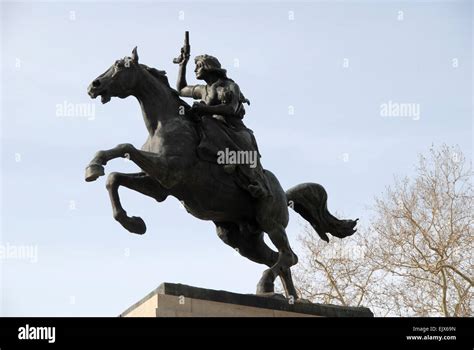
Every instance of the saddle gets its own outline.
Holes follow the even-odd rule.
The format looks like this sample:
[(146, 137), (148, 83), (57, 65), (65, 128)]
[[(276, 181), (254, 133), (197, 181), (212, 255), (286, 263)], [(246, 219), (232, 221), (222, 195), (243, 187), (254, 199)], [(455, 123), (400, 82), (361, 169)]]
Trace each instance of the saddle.
[(221, 116), (213, 116), (205, 115), (198, 118), (194, 118), (199, 138), (199, 142), (197, 148), (197, 155), (199, 159), (210, 163), (222, 165), (225, 172), (232, 176), (236, 184), (245, 190), (250, 192), (252, 196), (259, 197), (269, 193), (269, 185), (260, 162), (261, 156), (252, 130), (247, 128), (239, 118), (230, 118), (226, 119)]
[[(198, 157), (202, 160), (214, 163), (222, 163), (218, 161), (219, 155), (225, 154), (226, 155), (235, 155), (240, 156), (249, 155), (248, 160), (253, 157), (258, 160), (261, 156), (252, 130), (245, 127), (241, 120), (231, 122), (220, 116), (213, 116), (203, 115), (196, 124), (196, 128), (199, 136), (199, 141), (197, 149)], [(236, 159), (235, 165), (250, 165), (240, 161), (243, 159)], [(223, 164), (229, 165), (228, 161)]]

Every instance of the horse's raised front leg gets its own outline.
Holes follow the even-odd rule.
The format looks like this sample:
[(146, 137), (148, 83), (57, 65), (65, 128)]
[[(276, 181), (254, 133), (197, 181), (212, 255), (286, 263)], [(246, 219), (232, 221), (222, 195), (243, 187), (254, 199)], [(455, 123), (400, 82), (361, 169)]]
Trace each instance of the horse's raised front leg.
[(94, 157), (86, 168), (85, 179), (88, 182), (94, 181), (99, 177), (104, 175), (104, 166), (109, 161), (116, 158), (128, 158), (139, 166), (144, 171), (148, 174), (164, 173), (166, 169), (160, 161), (159, 157), (154, 153), (138, 150), (132, 145), (127, 143), (125, 144), (121, 144), (111, 149), (98, 151)]
[(113, 211), (114, 218), (126, 229), (130, 232), (138, 234), (144, 234), (146, 231), (146, 226), (143, 220), (139, 217), (129, 217), (121, 204), (118, 192), (119, 186), (123, 186), (136, 191), (153, 198), (159, 202), (164, 201), (168, 195), (168, 193), (166, 189), (162, 187), (160, 183), (143, 172), (139, 173), (128, 174), (113, 172), (107, 177), (106, 187), (109, 193)]

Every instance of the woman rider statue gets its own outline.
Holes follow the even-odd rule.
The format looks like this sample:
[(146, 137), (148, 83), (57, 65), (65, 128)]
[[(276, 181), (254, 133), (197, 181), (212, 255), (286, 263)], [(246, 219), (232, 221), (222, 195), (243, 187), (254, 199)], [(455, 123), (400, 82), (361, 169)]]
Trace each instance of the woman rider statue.
[(217, 58), (209, 55), (202, 55), (195, 57), (195, 70), (196, 78), (205, 81), (206, 85), (188, 85), (186, 81), (186, 65), (189, 59), (189, 54), (183, 54), (183, 49), (179, 61), (179, 70), (177, 84), (177, 90), (180, 96), (193, 98), (201, 101), (194, 103), (191, 109), (191, 114), (199, 119), (200, 123), (198, 123), (201, 136), (201, 140), (198, 149), (198, 154), (201, 158), (215, 162), (219, 151), (223, 150), (254, 152), (256, 161), (252, 168), (249, 164), (225, 165), (224, 169), (228, 172), (236, 172), (237, 183), (256, 198), (266, 197), (270, 193), (264, 171), (259, 160), (260, 156), (253, 132), (244, 125), (242, 120), (245, 114), (243, 103), (250, 103), (240, 91), (239, 86), (231, 79), (227, 77), (226, 70), (222, 68)]

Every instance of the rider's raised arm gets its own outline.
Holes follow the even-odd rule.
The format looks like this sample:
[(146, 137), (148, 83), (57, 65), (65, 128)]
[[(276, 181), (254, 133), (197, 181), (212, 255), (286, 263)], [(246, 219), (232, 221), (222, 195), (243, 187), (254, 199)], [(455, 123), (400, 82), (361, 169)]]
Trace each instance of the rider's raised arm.
[(180, 96), (183, 97), (191, 97), (195, 99), (203, 99), (203, 89), (205, 89), (205, 85), (187, 85), (189, 86), (185, 86), (180, 90), (178, 90)]
[(183, 97), (193, 97), (193, 90), (194, 86), (184, 86), (183, 88), (179, 89), (178, 90), (180, 96)]
[(186, 79), (185, 74), (186, 76), (186, 65), (187, 61), (183, 61), (179, 66), (178, 78), (176, 87), (178, 92), (180, 96), (185, 97), (191, 97), (195, 99), (202, 99), (202, 85), (187, 85)]
[(179, 65), (179, 69), (177, 83), (176, 88), (179, 94), (184, 97), (191, 97), (192, 89), (192, 88), (187, 86), (186, 77), (186, 65), (188, 60), (187, 58), (183, 58)]

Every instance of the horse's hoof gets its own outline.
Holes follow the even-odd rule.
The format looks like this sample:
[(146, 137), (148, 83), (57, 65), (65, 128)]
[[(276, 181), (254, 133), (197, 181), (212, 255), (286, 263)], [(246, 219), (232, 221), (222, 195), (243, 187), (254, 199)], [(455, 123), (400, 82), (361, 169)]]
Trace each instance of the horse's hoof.
[(116, 215), (116, 220), (121, 223), (123, 227), (125, 227), (128, 231), (132, 233), (136, 233), (137, 235), (141, 235), (145, 233), (146, 231), (146, 226), (145, 222), (141, 217), (137, 216), (128, 217), (126, 213), (124, 212), (120, 215)]
[(147, 230), (146, 225), (143, 219), (139, 217), (134, 216), (130, 218), (129, 219), (129, 226), (128, 230), (133, 233), (141, 235), (143, 235), (146, 231)]
[(271, 269), (268, 269), (263, 272), (262, 276), (257, 285), (257, 294), (261, 294), (274, 293), (274, 280), (273, 273)]
[(98, 164), (92, 164), (87, 167), (85, 173), (85, 180), (86, 182), (90, 182), (94, 181), (99, 177), (104, 175), (105, 174), (103, 166)]
[(261, 283), (261, 281), (257, 286), (256, 294), (258, 295), (262, 295), (275, 294), (274, 291), (274, 283), (270, 282)]

